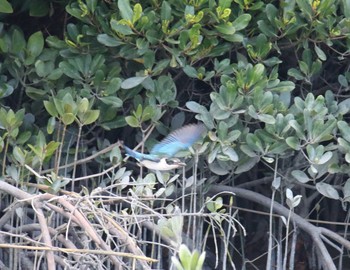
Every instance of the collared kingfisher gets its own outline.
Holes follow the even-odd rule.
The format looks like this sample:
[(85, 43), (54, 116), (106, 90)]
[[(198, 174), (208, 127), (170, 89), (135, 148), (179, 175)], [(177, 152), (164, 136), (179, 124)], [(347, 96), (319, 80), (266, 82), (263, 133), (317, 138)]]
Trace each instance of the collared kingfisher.
[(177, 158), (174, 158), (175, 154), (182, 150), (188, 149), (190, 147), (207, 131), (206, 127), (202, 124), (190, 124), (176, 130), (172, 132), (160, 142), (154, 146), (151, 150), (149, 154), (144, 154), (133, 150), (124, 145), (124, 148), (127, 155), (132, 157), (136, 159), (139, 163), (149, 169), (153, 170), (166, 171), (174, 169), (187, 165)]

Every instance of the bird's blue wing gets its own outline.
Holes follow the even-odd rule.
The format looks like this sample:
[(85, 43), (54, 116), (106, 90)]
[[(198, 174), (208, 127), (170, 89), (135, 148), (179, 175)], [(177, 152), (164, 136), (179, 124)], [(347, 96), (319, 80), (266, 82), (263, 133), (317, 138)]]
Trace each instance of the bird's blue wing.
[(140, 161), (143, 160), (147, 160), (158, 161), (160, 160), (159, 157), (155, 156), (151, 154), (145, 154), (135, 151), (124, 145), (124, 148), (127, 155), (132, 157)]
[(188, 148), (194, 144), (201, 136), (206, 130), (206, 127), (202, 124), (191, 124), (186, 126), (185, 126), (176, 130), (172, 132), (164, 139), (153, 147), (150, 153), (152, 155), (156, 155), (166, 157), (170, 157), (174, 156), (178, 152)]

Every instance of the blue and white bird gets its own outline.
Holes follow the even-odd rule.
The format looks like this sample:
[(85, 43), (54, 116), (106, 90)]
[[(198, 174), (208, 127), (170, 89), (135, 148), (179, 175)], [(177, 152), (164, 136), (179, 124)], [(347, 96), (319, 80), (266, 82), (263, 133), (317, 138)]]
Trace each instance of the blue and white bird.
[(200, 139), (203, 134), (207, 131), (206, 127), (202, 124), (189, 124), (172, 132), (160, 142), (154, 146), (151, 150), (149, 154), (144, 154), (133, 150), (126, 146), (124, 146), (127, 155), (132, 157), (136, 159), (139, 163), (149, 169), (154, 170), (165, 171), (170, 170), (181, 167), (186, 165), (177, 158), (173, 158), (179, 151), (187, 149), (193, 145), (196, 141)]

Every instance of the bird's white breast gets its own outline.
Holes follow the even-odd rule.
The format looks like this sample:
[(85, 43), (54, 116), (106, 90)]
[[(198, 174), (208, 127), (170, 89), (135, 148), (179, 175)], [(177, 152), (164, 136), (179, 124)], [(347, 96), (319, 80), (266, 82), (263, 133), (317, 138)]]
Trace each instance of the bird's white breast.
[(163, 158), (158, 162), (153, 161), (149, 160), (146, 160), (146, 159), (139, 162), (141, 164), (147, 168), (153, 170), (165, 171), (175, 169), (180, 167), (183, 166), (180, 162), (180, 164), (169, 164), (167, 163), (165, 158)]

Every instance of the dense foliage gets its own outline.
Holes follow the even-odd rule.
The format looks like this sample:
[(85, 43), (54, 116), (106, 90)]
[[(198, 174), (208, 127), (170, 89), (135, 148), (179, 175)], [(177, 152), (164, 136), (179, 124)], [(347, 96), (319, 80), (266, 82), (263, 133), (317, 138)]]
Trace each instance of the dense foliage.
[[(0, 227), (2, 235), (0, 263), (12, 269), (25, 264), (29, 267), (85, 269), (170, 269), (202, 269), (229, 269), (246, 267), (250, 269), (341, 269), (349, 259), (344, 249), (350, 250), (350, 242), (346, 240), (350, 197), (350, 127), (347, 120), (350, 108), (349, 87), (350, 2), (346, 0), (299, 0), (277, 1), (232, 0), (135, 1), (131, 0), (35, 0), (0, 0), (0, 94), (1, 208)], [(202, 121), (209, 130), (206, 137), (180, 156), (187, 162), (186, 169), (164, 173), (149, 171), (124, 158), (122, 144), (148, 151), (156, 141), (181, 125)]]

